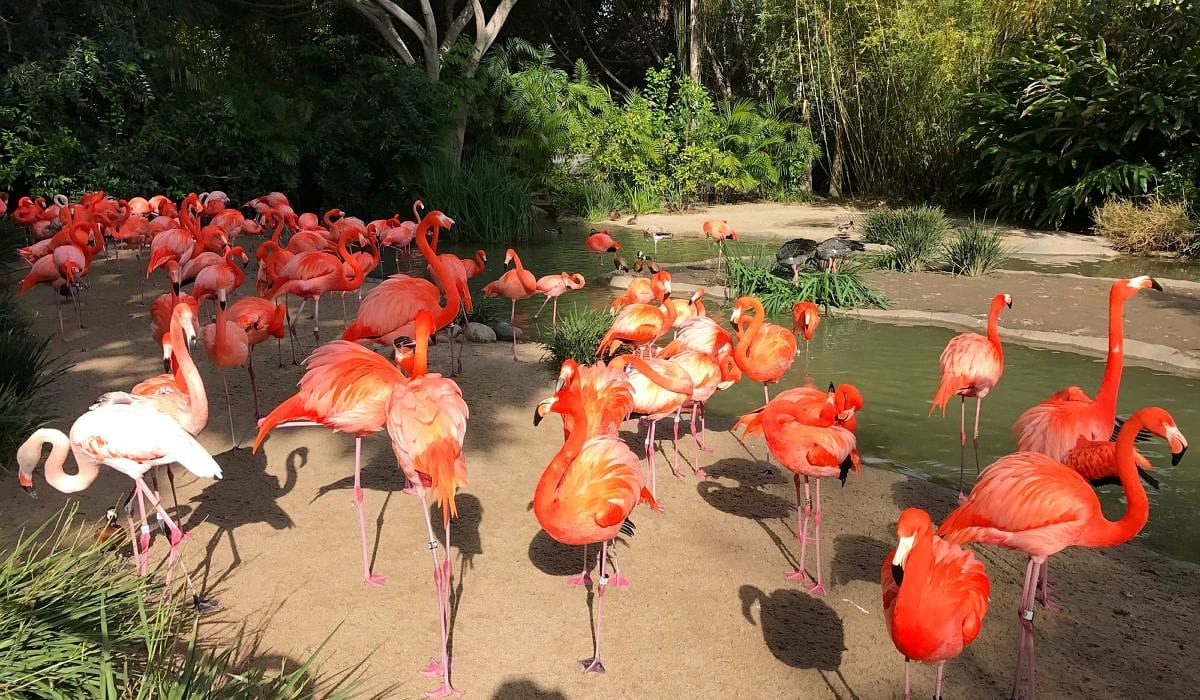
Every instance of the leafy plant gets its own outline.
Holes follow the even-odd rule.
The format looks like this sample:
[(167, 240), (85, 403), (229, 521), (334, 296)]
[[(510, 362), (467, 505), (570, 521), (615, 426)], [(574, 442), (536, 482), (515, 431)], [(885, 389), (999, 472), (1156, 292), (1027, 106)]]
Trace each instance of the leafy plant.
[(445, 211), (456, 222), (456, 232), (462, 240), (500, 244), (527, 239), (532, 235), (534, 224), (533, 206), (528, 190), (499, 159), (476, 154), (461, 166), (444, 159), (432, 163), (425, 171), (421, 197), (426, 205)]
[(560, 315), (557, 332), (541, 343), (546, 351), (545, 360), (556, 372), (565, 359), (571, 358), (582, 364), (590, 364), (596, 362), (596, 354), (601, 340), (612, 325), (613, 319), (606, 310), (595, 309), (587, 306), (581, 307), (573, 305), (571, 311)]
[(1165, 202), (1153, 197), (1140, 206), (1127, 199), (1113, 199), (1093, 211), (1094, 231), (1110, 240), (1117, 250), (1133, 253), (1144, 253), (1164, 251), (1183, 251), (1194, 239), (1197, 233), (1197, 224), (1191, 219), (1186, 205), (1181, 202)]
[(946, 264), (950, 272), (956, 275), (975, 276), (985, 275), (999, 268), (1008, 259), (1010, 251), (1005, 248), (1002, 237), (998, 231), (979, 222), (973, 222), (966, 227), (960, 230), (955, 239), (945, 244), (943, 253)]
[(728, 284), (737, 296), (758, 296), (768, 314), (777, 314), (789, 311), (798, 301), (809, 300), (822, 305), (843, 308), (856, 308), (866, 306), (885, 308), (891, 304), (886, 297), (862, 279), (859, 267), (844, 266), (835, 272), (807, 272), (801, 274), (796, 284), (775, 274), (766, 267), (747, 263), (737, 257), (727, 258), (729, 266)]
[(67, 371), (59, 355), (51, 351), (49, 339), (39, 337), (31, 332), (28, 319), (19, 307), (14, 296), (6, 291), (0, 291), (0, 366), (6, 369), (0, 381), (0, 464), (5, 468), (11, 464), (17, 446), (34, 430), (50, 418), (41, 399), (41, 391)]
[(878, 209), (866, 214), (863, 223), (863, 235), (867, 242), (888, 245), (892, 249), (876, 255), (875, 264), (880, 267), (907, 272), (920, 271), (930, 266), (942, 251), (942, 247), (950, 229), (950, 222), (939, 207), (922, 206), (897, 209)]

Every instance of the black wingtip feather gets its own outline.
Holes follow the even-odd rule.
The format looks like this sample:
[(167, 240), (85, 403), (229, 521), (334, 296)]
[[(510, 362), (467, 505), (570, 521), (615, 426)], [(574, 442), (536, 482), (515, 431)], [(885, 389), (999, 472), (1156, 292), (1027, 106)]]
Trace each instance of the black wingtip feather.
[(626, 518), (620, 528), (620, 533), (628, 537), (633, 537), (636, 533), (636, 525), (628, 518)]
[[(1117, 417), (1115, 420), (1114, 429), (1109, 439), (1109, 442), (1116, 441), (1121, 428), (1129, 418), (1126, 417)], [(1135, 438), (1135, 442), (1146, 442), (1154, 438), (1154, 434), (1142, 428), (1137, 434)]]

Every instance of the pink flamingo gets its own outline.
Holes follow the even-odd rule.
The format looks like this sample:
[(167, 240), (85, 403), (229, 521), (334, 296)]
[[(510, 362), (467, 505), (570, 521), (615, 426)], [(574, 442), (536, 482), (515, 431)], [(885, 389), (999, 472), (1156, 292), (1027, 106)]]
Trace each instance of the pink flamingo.
[(244, 264), (248, 262), (248, 257), (241, 246), (232, 246), (227, 248), (221, 262), (204, 268), (197, 272), (191, 293), (201, 304), (207, 299), (215, 296), (218, 290), (224, 290), (227, 297), (232, 295), (244, 281), (245, 274), (241, 266), (234, 264), (234, 258), (240, 258)]
[(585, 246), (590, 252), (598, 254), (598, 265), (602, 267), (603, 263), (603, 255), (606, 253), (615, 253), (622, 248), (612, 237), (606, 229), (601, 231), (594, 231), (589, 235), (585, 241)]
[(821, 320), (819, 309), (813, 301), (799, 301), (792, 308), (793, 322), (793, 334), (802, 334), (806, 341), (805, 355), (807, 356), (813, 335)]
[(557, 298), (567, 291), (580, 289), (585, 286), (585, 280), (582, 274), (563, 272), (559, 274), (543, 276), (537, 280), (536, 285), (537, 291), (545, 295), (545, 300), (533, 317), (537, 319), (547, 303), (553, 300), (552, 313), (552, 333), (556, 333), (557, 323)]
[[(763, 384), (765, 403), (769, 402), (768, 384), (777, 383), (790, 368), (796, 354), (797, 344), (794, 334), (781, 326), (764, 321), (765, 313), (761, 301), (752, 296), (744, 296), (735, 301), (730, 320), (737, 330), (737, 344), (734, 349), (733, 355), (739, 368), (746, 377)], [(754, 311), (753, 317), (745, 314), (749, 311)]]
[(245, 365), (249, 355), (249, 344), (245, 330), (234, 321), (227, 319), (227, 296), (224, 288), (218, 288), (217, 293), (217, 310), (215, 322), (202, 328), (202, 338), (207, 353), (211, 361), (220, 368), (225, 394), (231, 432), (231, 440), (235, 447), (238, 443), (232, 415), (231, 399), (227, 381), (226, 368)]
[(1106, 440), (1111, 437), (1115, 424), (1117, 400), (1123, 368), (1123, 347), (1124, 341), (1123, 314), (1126, 301), (1142, 289), (1162, 290), (1162, 286), (1151, 277), (1141, 276), (1130, 279), (1116, 280), (1110, 288), (1109, 303), (1108, 355), (1101, 385), (1096, 397), (1091, 400), (1080, 387), (1070, 386), (1022, 413), (1013, 426), (1013, 434), (1019, 451), (1029, 451), (1041, 453), (1061, 462), (1075, 445), (1078, 437), (1082, 436), (1089, 440)]
[(599, 357), (616, 353), (622, 344), (628, 344), (642, 352), (649, 352), (654, 343), (669, 332), (676, 319), (676, 307), (666, 302), (671, 290), (668, 284), (656, 286), (655, 290), (661, 306), (644, 303), (629, 304), (623, 307), (610, 328), (602, 338), (597, 351)]
[[(733, 427), (743, 426), (743, 437), (761, 431), (771, 453), (783, 467), (793, 472), (797, 501), (797, 524), (796, 537), (802, 542), (798, 570), (786, 573), (787, 579), (795, 581), (812, 580), (814, 584), (808, 591), (820, 597), (825, 593), (821, 580), (820, 533), (821, 520), (820, 487), (821, 478), (836, 477), (844, 484), (850, 469), (861, 470), (854, 433), (836, 424), (837, 412), (832, 391), (821, 406), (817, 419), (813, 420), (811, 404), (784, 392), (761, 409), (741, 417)], [(805, 566), (809, 519), (813, 522), (816, 551), (815, 577), (808, 573)], [(810, 492), (810, 482), (815, 479), (815, 498)], [(804, 497), (800, 495), (801, 477), (804, 477)]]
[(645, 304), (664, 297), (670, 297), (671, 291), (671, 274), (667, 271), (661, 271), (648, 278), (637, 277), (631, 280), (625, 293), (613, 299), (609, 306), (610, 315), (614, 315), (626, 304), (640, 303)]
[(1013, 698), (1024, 669), (1028, 671), (1028, 699), (1035, 696), (1035, 667), (1033, 630), (1035, 593), (1041, 568), (1050, 556), (1070, 546), (1112, 547), (1130, 540), (1146, 525), (1149, 515), (1149, 501), (1138, 477), (1134, 456), (1134, 440), (1142, 427), (1167, 440), (1176, 465), (1187, 449), (1187, 441), (1168, 412), (1155, 406), (1136, 411), (1120, 430), (1117, 439), (1117, 471), (1127, 504), (1124, 515), (1117, 522), (1106, 519), (1093, 487), (1073, 469), (1046, 455), (1032, 452), (1019, 452), (1001, 458), (986, 468), (967, 500), (945, 519), (936, 533), (951, 544), (982, 542), (1024, 552), (1030, 556), (1018, 609), (1020, 624), (1017, 663), (1013, 679)]
[[(633, 416), (646, 426), (645, 448), (650, 484), (650, 493), (656, 497), (656, 484), (654, 458), (654, 435), (657, 421), (678, 412), (685, 402), (691, 398), (694, 390), (691, 377), (682, 366), (669, 361), (652, 358), (641, 358), (626, 354), (613, 359), (607, 364), (614, 369), (626, 369), (634, 400)], [(671, 468), (674, 476), (681, 477), (674, 464)]]
[(947, 344), (939, 359), (942, 378), (930, 407), (930, 414), (940, 407), (944, 417), (946, 404), (954, 395), (960, 395), (960, 480), (958, 496), (960, 501), (964, 498), (962, 489), (966, 439), (965, 426), (965, 398), (976, 397), (976, 412), (973, 442), (976, 460), (977, 475), (979, 468), (979, 421), (981, 402), (998, 382), (1003, 372), (1004, 362), (1002, 345), (998, 333), (998, 320), (1001, 310), (1005, 307), (1011, 308), (1012, 300), (1009, 294), (997, 294), (991, 301), (987, 329), (987, 337), (974, 333), (964, 333), (954, 336)]
[[(303, 299), (296, 316), (300, 316), (308, 299), (314, 300), (314, 338), (319, 344), (319, 301), (322, 294), (333, 291), (353, 290), (359, 288), (365, 278), (365, 272), (346, 247), (350, 239), (359, 235), (354, 228), (346, 228), (339, 237), (338, 246), (339, 257), (323, 252), (311, 251), (297, 254), (279, 268), (278, 275), (265, 297), (273, 300), (284, 294), (295, 294)], [(344, 263), (348, 263), (352, 276), (348, 276)], [(295, 338), (294, 319), (290, 329)]]
[[(438, 595), (441, 638), (441, 659), (431, 661), (421, 670), (424, 675), (442, 677), (441, 687), (426, 694), (430, 697), (456, 697), (462, 694), (451, 686), (448, 641), (452, 579), (452, 562), (450, 556), (450, 518), (456, 517), (455, 493), (457, 488), (467, 484), (467, 465), (462, 455), (468, 410), (460, 388), (452, 379), (427, 372), (427, 345), (435, 327), (432, 315), (423, 309), (414, 321), (417, 334), (409, 379), (394, 385), (386, 405), (386, 425), (394, 453), (406, 478), (419, 497), (429, 536), (427, 543), (433, 559), (435, 589)], [(443, 518), (445, 551), (440, 562), (426, 495), (426, 486), (432, 490)]]
[(515, 321), (515, 305), (518, 300), (530, 297), (537, 291), (536, 279), (533, 273), (525, 269), (515, 250), (509, 248), (506, 253), (504, 264), (514, 263), (514, 269), (506, 271), (500, 278), (485, 285), (483, 289), (485, 296), (490, 297), (503, 295), (510, 299), (511, 303), (510, 323), (514, 361), (518, 360), (516, 349), (517, 343)]
[(708, 220), (703, 223), (702, 228), (706, 238), (711, 238), (715, 239), (719, 249), (717, 272), (720, 272), (722, 261), (724, 257), (724, 245), (726, 240), (731, 239), (736, 241), (740, 240), (736, 231), (729, 225), (727, 220), (723, 219), (719, 220)]
[(246, 364), (252, 387), (255, 415), (256, 419), (262, 417), (258, 399), (256, 380), (253, 364), (253, 353), (254, 347), (272, 337), (280, 340), (285, 333), (286, 317), (286, 306), (281, 303), (273, 303), (265, 299), (253, 296), (240, 298), (229, 306), (228, 314), (234, 323), (244, 331), (248, 347)]

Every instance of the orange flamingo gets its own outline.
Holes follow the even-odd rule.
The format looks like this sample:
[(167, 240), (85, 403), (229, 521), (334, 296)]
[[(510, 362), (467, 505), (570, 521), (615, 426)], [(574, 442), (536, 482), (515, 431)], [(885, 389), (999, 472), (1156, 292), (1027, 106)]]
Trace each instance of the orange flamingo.
[[(1112, 441), (1089, 441), (1080, 436), (1075, 446), (1068, 454), (1064, 463), (1094, 486), (1119, 484), (1117, 465), (1117, 444)], [(1148, 472), (1154, 467), (1145, 456), (1135, 449), (1133, 454), (1133, 458), (1142, 481), (1157, 490), (1160, 486), (1159, 481)]]
[(533, 317), (537, 319), (547, 303), (553, 300), (552, 313), (552, 334), (557, 328), (557, 305), (558, 297), (568, 291), (580, 289), (585, 286), (585, 280), (582, 274), (562, 272), (558, 274), (543, 276), (536, 281), (536, 290), (545, 296), (545, 300)]
[[(685, 402), (691, 398), (694, 390), (691, 377), (683, 367), (670, 361), (653, 358), (642, 358), (629, 355), (622, 355), (611, 360), (608, 364), (612, 369), (626, 369), (634, 400), (633, 416), (646, 426), (645, 448), (651, 493), (656, 496), (656, 483), (654, 457), (654, 437), (657, 421), (679, 411)], [(671, 468), (674, 475), (681, 476), (673, 464)]]
[[(796, 536), (801, 542), (799, 569), (788, 573), (787, 579), (797, 581), (811, 580), (815, 583), (808, 591), (814, 595), (825, 595), (821, 579), (820, 528), (822, 517), (820, 501), (820, 479), (834, 476), (844, 484), (851, 467), (857, 472), (861, 469), (854, 433), (835, 424), (838, 414), (831, 392), (815, 422), (806, 402), (781, 394), (760, 410), (741, 417), (734, 427), (743, 426), (743, 438), (761, 430), (771, 453), (784, 467), (793, 473), (797, 499), (797, 525)], [(809, 574), (805, 568), (809, 518), (814, 524), (814, 540), (816, 547), (816, 577)], [(815, 479), (815, 499), (810, 492), (810, 482)], [(804, 480), (804, 497), (800, 493), (802, 476)]]
[(515, 265), (514, 269), (506, 272), (499, 278), (485, 285), (483, 289), (485, 296), (490, 297), (503, 295), (510, 299), (511, 303), (510, 323), (514, 361), (518, 360), (516, 349), (517, 345), (515, 321), (515, 305), (517, 301), (533, 295), (537, 290), (536, 279), (533, 273), (525, 269), (518, 255), (513, 249), (508, 248), (504, 263), (506, 267), (511, 262)]
[(232, 415), (231, 399), (227, 381), (226, 371), (229, 367), (240, 366), (246, 363), (249, 355), (249, 344), (245, 330), (235, 322), (227, 318), (227, 296), (224, 288), (218, 288), (217, 293), (217, 310), (215, 322), (204, 326), (201, 333), (205, 349), (210, 359), (220, 370), (224, 388), (231, 432), (231, 440), (235, 447), (238, 443)]
[[(87, 488), (99, 474), (99, 467), (103, 464), (134, 479), (142, 520), (145, 524), (145, 498), (149, 500), (169, 533), (171, 548), (167, 563), (167, 585), (169, 586), (180, 544), (186, 535), (166, 513), (158, 499), (145, 483), (144, 475), (156, 466), (178, 463), (196, 476), (204, 478), (222, 478), (221, 469), (208, 452), (172, 418), (143, 403), (109, 403), (95, 406), (75, 420), (67, 436), (58, 430), (46, 428), (35, 431), (17, 450), (18, 482), (31, 496), (38, 497), (31, 477), (41, 460), (42, 445), (50, 443), (52, 448), (45, 464), (45, 477), (51, 486), (64, 493), (74, 493)], [(184, 576), (193, 592), (193, 601), (198, 609), (211, 609), (213, 602), (200, 598), (185, 571)], [(69, 451), (75, 457), (76, 472), (68, 476), (63, 469)]]
[(960, 395), (960, 480), (958, 496), (961, 501), (964, 497), (962, 489), (966, 439), (965, 426), (965, 398), (976, 397), (976, 410), (973, 440), (977, 473), (979, 469), (979, 422), (981, 402), (998, 382), (1003, 372), (1004, 364), (1003, 349), (998, 333), (998, 320), (1001, 310), (1005, 307), (1011, 308), (1012, 298), (1007, 294), (997, 294), (991, 301), (987, 326), (987, 337), (974, 333), (963, 333), (955, 336), (948, 342), (939, 359), (942, 378), (930, 407), (930, 416), (939, 407), (944, 417), (947, 402), (955, 395)]
[[(764, 321), (765, 313), (761, 301), (752, 296), (743, 296), (735, 301), (731, 317), (731, 321), (737, 330), (737, 344), (734, 349), (733, 355), (739, 368), (746, 377), (763, 384), (764, 392), (764, 403), (769, 402), (768, 384), (778, 382), (791, 366), (797, 351), (797, 343), (794, 335), (782, 326)], [(748, 311), (754, 311), (754, 316), (746, 316)]]
[(696, 289), (688, 299), (669, 299), (665, 302), (675, 307), (676, 317), (672, 325), (672, 328), (678, 329), (691, 318), (698, 316), (704, 316), (707, 314), (706, 309), (702, 300), (705, 292), (704, 288), (701, 287)]
[(821, 320), (818, 306), (813, 301), (800, 301), (795, 304), (792, 310), (794, 334), (802, 334), (806, 341), (805, 355), (807, 356), (813, 335)]
[(1071, 386), (1057, 392), (1050, 398), (1027, 410), (1019, 416), (1012, 429), (1018, 451), (1029, 451), (1042, 453), (1060, 462), (1075, 445), (1078, 437), (1082, 436), (1089, 440), (1107, 440), (1114, 430), (1117, 400), (1123, 368), (1123, 314), (1126, 301), (1142, 289), (1162, 290), (1162, 286), (1150, 276), (1115, 281), (1110, 289), (1109, 302), (1108, 354), (1101, 386), (1095, 398), (1091, 399), (1078, 386)]
[(223, 289), (226, 293), (226, 297), (231, 296), (244, 281), (245, 275), (241, 266), (234, 264), (234, 258), (241, 258), (243, 264), (248, 263), (248, 257), (241, 246), (232, 246), (227, 248), (221, 262), (204, 268), (197, 272), (192, 290), (193, 296), (202, 304), (205, 299), (215, 296), (218, 290)]
[(613, 299), (609, 306), (610, 315), (614, 315), (624, 306), (628, 304), (645, 304), (664, 297), (670, 297), (671, 291), (671, 274), (667, 271), (661, 271), (648, 278), (633, 278), (630, 282), (625, 293)]
[[(386, 405), (386, 425), (394, 453), (406, 478), (419, 497), (427, 528), (429, 550), (433, 559), (435, 588), (438, 596), (441, 634), (441, 659), (433, 660), (422, 669), (423, 675), (443, 677), (441, 687), (426, 694), (431, 697), (461, 696), (451, 685), (448, 640), (452, 578), (449, 520), (457, 515), (455, 500), (456, 488), (467, 485), (467, 465), (462, 453), (468, 410), (460, 388), (454, 380), (427, 371), (427, 345), (435, 326), (432, 315), (423, 309), (414, 321), (416, 332), (416, 346), (409, 379), (394, 386)], [(445, 551), (440, 563), (437, 552), (438, 542), (433, 530), (426, 495), (426, 485), (432, 490), (443, 518)]]
[(1121, 427), (1116, 443), (1118, 476), (1127, 504), (1125, 513), (1117, 522), (1106, 519), (1095, 491), (1082, 476), (1067, 466), (1041, 453), (1019, 452), (1001, 458), (985, 469), (968, 499), (947, 517), (936, 533), (952, 544), (980, 542), (1025, 552), (1029, 557), (1018, 611), (1020, 622), (1018, 657), (1013, 680), (1013, 697), (1024, 670), (1028, 670), (1028, 697), (1034, 697), (1035, 671), (1033, 628), (1035, 591), (1041, 568), (1050, 556), (1070, 546), (1111, 547), (1132, 539), (1147, 524), (1150, 504), (1138, 477), (1134, 456), (1134, 440), (1142, 427), (1167, 440), (1176, 465), (1187, 449), (1187, 441), (1168, 412), (1155, 406), (1139, 410)]
[(647, 303), (635, 303), (624, 306), (602, 339), (597, 350), (599, 357), (616, 353), (622, 344), (628, 344), (644, 352), (670, 330), (676, 318), (676, 310), (674, 306), (667, 303), (670, 288), (669, 283), (655, 287), (655, 294), (662, 306), (657, 306)]
[(724, 255), (724, 244), (726, 240), (731, 239), (736, 241), (740, 240), (736, 231), (729, 225), (727, 220), (722, 219), (720, 220), (708, 220), (703, 223), (702, 228), (706, 238), (711, 238), (715, 239), (719, 249), (717, 272), (721, 270), (721, 265)]
[(248, 349), (246, 365), (251, 383), (254, 400), (255, 419), (261, 418), (253, 360), (253, 348), (271, 337), (282, 339), (285, 329), (286, 306), (281, 303), (274, 303), (259, 297), (243, 297), (229, 306), (228, 313), (234, 323), (245, 332)]
[[(675, 412), (674, 423), (673, 442), (675, 453), (672, 470), (675, 476), (681, 477), (678, 467), (679, 451), (678, 445), (679, 435), (679, 427), (683, 410), (689, 410), (695, 454), (695, 461), (692, 466), (695, 476), (701, 479), (707, 479), (707, 474), (700, 466), (700, 443), (695, 430), (696, 414), (719, 388), (726, 388), (734, 383), (722, 371), (721, 363), (713, 356), (705, 353), (688, 350), (673, 355), (668, 361), (683, 369), (690, 378), (692, 385), (692, 393)], [(733, 363), (732, 358), (725, 358), (727, 363)]]
[(603, 255), (606, 253), (615, 253), (622, 248), (611, 236), (606, 229), (601, 231), (594, 231), (589, 235), (585, 241), (585, 247), (591, 252), (599, 255), (598, 262), (599, 266), (603, 266)]
[(979, 634), (989, 603), (990, 583), (983, 565), (972, 553), (933, 535), (931, 518), (925, 510), (909, 507), (901, 515), (896, 526), (898, 546), (887, 555), (880, 570), (885, 621), (894, 644), (905, 659), (905, 700), (910, 697), (909, 662), (913, 660), (938, 666), (934, 698), (941, 698), (941, 686), (945, 662), (958, 656)]
[[(629, 583), (617, 570), (612, 580), (606, 573), (607, 545), (620, 531), (630, 513), (639, 501), (646, 501), (656, 510), (660, 510), (652, 495), (645, 489), (638, 459), (621, 439), (610, 433), (590, 434), (585, 429), (575, 429), (589, 421), (588, 413), (577, 389), (565, 387), (551, 398), (539, 403), (533, 420), (536, 426), (550, 411), (562, 413), (565, 427), (570, 423), (572, 427), (562, 447), (545, 469), (535, 489), (533, 510), (540, 526), (555, 540), (570, 545), (601, 544), (601, 550), (597, 558), (599, 581), (594, 629), (594, 654), (584, 664), (585, 672), (605, 672), (600, 656), (602, 611), (604, 595), (610, 579), (616, 586)], [(581, 576), (586, 583), (586, 570)]]

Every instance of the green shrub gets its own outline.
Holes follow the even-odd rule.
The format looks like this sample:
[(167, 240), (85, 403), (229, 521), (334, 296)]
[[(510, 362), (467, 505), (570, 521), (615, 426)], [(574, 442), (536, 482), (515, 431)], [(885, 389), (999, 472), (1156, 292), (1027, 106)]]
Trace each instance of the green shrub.
[(31, 332), (28, 321), (11, 293), (0, 291), (0, 367), (4, 367), (4, 374), (0, 378), (0, 468), (8, 468), (12, 463), (16, 448), (28, 435), (50, 418), (40, 395), (43, 389), (66, 371), (60, 355), (50, 349), (51, 339), (37, 337)]
[(546, 351), (545, 360), (556, 372), (565, 359), (571, 358), (582, 364), (590, 364), (596, 362), (596, 354), (601, 340), (612, 325), (614, 319), (607, 311), (584, 306), (573, 305), (571, 311), (560, 315), (557, 330), (549, 339), (541, 343)]
[[(94, 523), (75, 523), (75, 507), (69, 506), (20, 539), (0, 563), (0, 697), (58, 700), (65, 698), (200, 699), (285, 699), (314, 697), (319, 676), (312, 665), (325, 643), (305, 660), (284, 668), (268, 674), (255, 645), (241, 633), (217, 651), (200, 645), (196, 620), (179, 606), (164, 601), (161, 585), (155, 582), (162, 572), (144, 579), (122, 564), (116, 552), (125, 539), (118, 535), (99, 545)], [(348, 698), (354, 688), (357, 667), (324, 680), (323, 697)]]
[(943, 253), (946, 264), (950, 272), (956, 275), (975, 276), (985, 275), (997, 269), (1008, 259), (1010, 252), (1003, 244), (1003, 239), (999, 232), (978, 222), (973, 222), (959, 231), (955, 239), (945, 244)]
[(888, 245), (893, 249), (877, 255), (874, 262), (879, 267), (907, 272), (919, 271), (928, 268), (940, 253), (950, 228), (950, 223), (941, 207), (922, 206), (897, 209), (879, 209), (866, 214), (863, 223), (863, 235), (866, 242)]
[(478, 155), (469, 159), (460, 166), (443, 159), (435, 162), (426, 169), (420, 197), (427, 206), (442, 210), (456, 222), (456, 233), (462, 241), (502, 244), (531, 238), (534, 226), (534, 213), (532, 200), (527, 187), (497, 158)]
[(822, 305), (843, 308), (856, 308), (866, 306), (888, 307), (890, 303), (886, 297), (862, 279), (859, 267), (844, 265), (835, 272), (807, 272), (801, 274), (796, 284), (775, 274), (767, 267), (747, 263), (737, 257), (729, 257), (728, 261), (728, 284), (736, 296), (758, 296), (768, 314), (787, 313), (798, 301), (809, 300)]
[(1146, 203), (1140, 206), (1126, 199), (1111, 200), (1093, 211), (1094, 231), (1108, 239), (1116, 250), (1132, 253), (1146, 253), (1164, 251), (1181, 252), (1192, 244), (1197, 232), (1197, 224), (1190, 218), (1187, 206), (1180, 202), (1166, 202), (1151, 197)]

